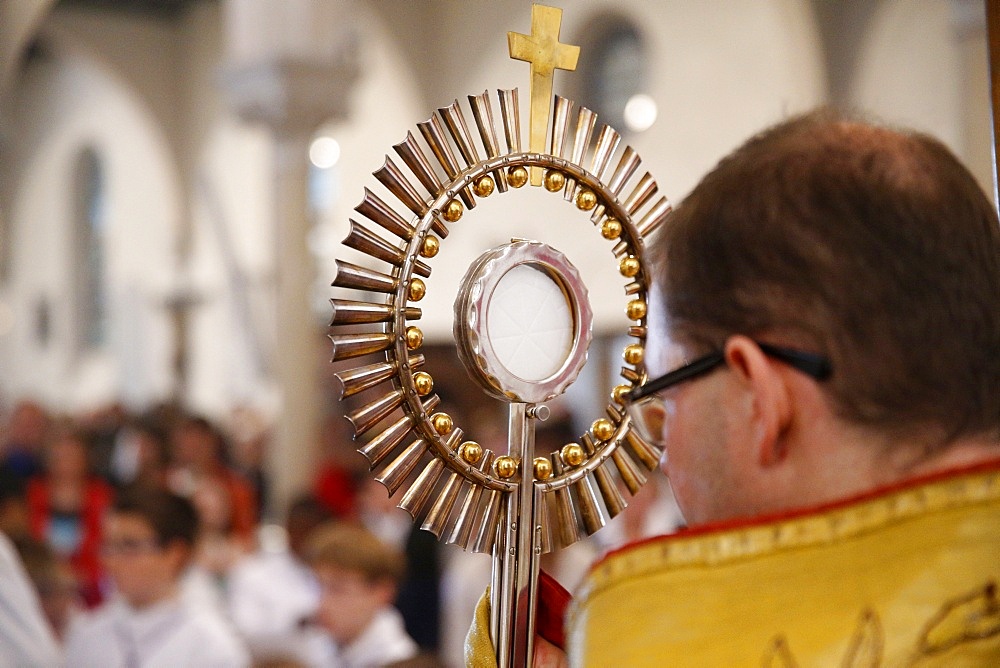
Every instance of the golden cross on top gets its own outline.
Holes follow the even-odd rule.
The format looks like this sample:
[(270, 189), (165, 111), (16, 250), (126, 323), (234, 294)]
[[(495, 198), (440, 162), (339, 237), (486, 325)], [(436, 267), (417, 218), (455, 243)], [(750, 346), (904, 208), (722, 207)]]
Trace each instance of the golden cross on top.
[[(575, 70), (581, 47), (559, 43), (559, 37), (562, 9), (535, 4), (532, 7), (531, 35), (508, 32), (509, 53), (512, 59), (529, 62), (531, 66), (531, 76), (529, 88), (530, 102), (530, 120), (529, 151), (540, 153), (545, 152), (545, 141), (552, 95), (554, 69)], [(540, 167), (531, 167), (531, 183), (535, 186), (541, 186), (543, 175)]]

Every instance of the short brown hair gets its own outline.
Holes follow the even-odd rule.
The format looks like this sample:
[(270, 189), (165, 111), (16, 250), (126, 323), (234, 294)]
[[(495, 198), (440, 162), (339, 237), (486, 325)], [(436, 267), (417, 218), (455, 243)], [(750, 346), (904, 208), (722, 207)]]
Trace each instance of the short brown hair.
[(125, 489), (116, 496), (111, 508), (112, 512), (139, 516), (152, 527), (160, 544), (164, 546), (178, 540), (188, 547), (193, 547), (198, 537), (199, 521), (196, 509), (188, 499), (163, 489), (140, 486), (133, 486)]
[(840, 415), (857, 423), (900, 433), (934, 428), (943, 443), (958, 437), (1000, 434), (1000, 227), (995, 210), (970, 173), (942, 143), (926, 135), (878, 127), (823, 110), (789, 120), (756, 136), (718, 164), (671, 215), (657, 244), (659, 281), (675, 335), (692, 346), (718, 348), (731, 333), (772, 338), (828, 355), (834, 374), (825, 386)]
[(371, 582), (386, 580), (398, 583), (405, 572), (405, 558), (401, 551), (385, 543), (365, 528), (345, 522), (330, 522), (317, 528), (308, 540), (305, 552), (307, 561), (314, 567), (333, 566), (360, 573)]

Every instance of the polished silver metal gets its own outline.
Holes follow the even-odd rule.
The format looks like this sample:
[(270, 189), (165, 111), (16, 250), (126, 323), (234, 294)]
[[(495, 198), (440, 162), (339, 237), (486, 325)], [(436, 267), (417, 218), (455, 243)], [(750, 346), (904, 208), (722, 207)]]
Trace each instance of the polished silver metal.
[(533, 655), (534, 629), (534, 611), (536, 607), (538, 566), (542, 551), (541, 541), (542, 527), (538, 517), (542, 494), (534, 481), (531, 471), (531, 463), (534, 457), (534, 428), (526, 403), (512, 402), (509, 406), (508, 433), (508, 454), (520, 461), (518, 490), (507, 495), (504, 517), (494, 556), (494, 581), (497, 585), (491, 591), (491, 610), (498, 612), (494, 616), (494, 640), (497, 649), (498, 666), (529, 666)]
[[(502, 400), (529, 403), (542, 403), (558, 396), (576, 379), (586, 362), (592, 335), (592, 313), (585, 285), (576, 269), (564, 254), (545, 244), (522, 240), (490, 250), (475, 261), (463, 279), (455, 303), (454, 334), (459, 354), (467, 369), (487, 393)], [(508, 272), (518, 266), (528, 266), (541, 272), (557, 285), (567, 302), (572, 319), (573, 333), (570, 347), (557, 371), (545, 378), (526, 379), (513, 373), (499, 356), (487, 330), (490, 317), (490, 305), (495, 291)]]

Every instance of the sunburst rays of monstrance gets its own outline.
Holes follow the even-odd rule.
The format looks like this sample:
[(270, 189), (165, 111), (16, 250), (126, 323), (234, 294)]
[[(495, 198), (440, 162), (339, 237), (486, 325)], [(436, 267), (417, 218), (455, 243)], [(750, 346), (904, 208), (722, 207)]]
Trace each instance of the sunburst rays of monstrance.
[[(332, 335), (334, 361), (374, 356), (379, 360), (337, 373), (344, 398), (362, 393), (374, 397), (347, 415), (376, 479), (392, 494), (404, 490), (399, 506), (440, 539), (469, 550), (494, 554), (491, 630), (499, 666), (529, 666), (534, 635), (533, 616), (539, 556), (593, 534), (627, 506), (626, 495), (635, 495), (659, 460), (659, 451), (631, 430), (621, 395), (645, 379), (643, 361), (649, 276), (642, 241), (662, 223), (671, 207), (631, 146), (609, 125), (598, 126), (596, 113), (579, 106), (572, 126), (573, 101), (552, 94), (553, 70), (575, 69), (579, 48), (558, 42), (562, 10), (533, 5), (531, 35), (507, 33), (511, 57), (531, 63), (529, 150), (522, 149), (518, 90), (497, 90), (502, 147), (490, 94), (468, 95), (473, 125), (457, 100), (417, 125), (423, 145), (412, 132), (392, 147), (408, 174), (390, 156), (373, 175), (397, 201), (390, 204), (367, 188), (356, 210), (367, 222), (352, 221), (344, 244), (384, 264), (381, 272), (338, 259), (334, 287), (364, 292), (363, 299), (333, 299), (332, 328), (349, 328), (350, 333)], [(461, 360), (486, 393), (510, 403), (508, 452), (495, 453), (470, 439), (446, 412), (423, 365), (420, 301), (426, 298), (432, 260), (445, 248), (449, 229), (481, 199), (530, 184), (562, 197), (588, 218), (611, 250), (623, 280), (630, 342), (623, 350), (622, 383), (613, 388), (606, 410), (578, 440), (549, 453), (534, 453), (534, 421), (548, 414), (543, 403), (562, 393), (584, 365), (592, 332), (586, 287), (566, 257), (546, 244), (521, 239), (487, 252), (470, 266), (456, 299), (454, 331)], [(491, 340), (490, 307), (509, 286), (502, 285), (517, 267), (534, 269), (539, 281), (549, 281), (566, 300), (568, 344), (552, 352), (556, 364), (537, 378)], [(368, 220), (389, 235), (375, 233)]]

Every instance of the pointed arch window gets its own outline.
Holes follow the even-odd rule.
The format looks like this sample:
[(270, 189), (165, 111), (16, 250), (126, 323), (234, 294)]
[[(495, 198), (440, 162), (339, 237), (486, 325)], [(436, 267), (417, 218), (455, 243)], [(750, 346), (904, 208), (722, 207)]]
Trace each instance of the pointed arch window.
[(100, 158), (93, 147), (86, 147), (80, 153), (75, 164), (75, 199), (73, 229), (74, 329), (76, 333), (78, 352), (103, 347), (107, 336), (107, 302), (105, 270), (106, 193), (104, 171)]

